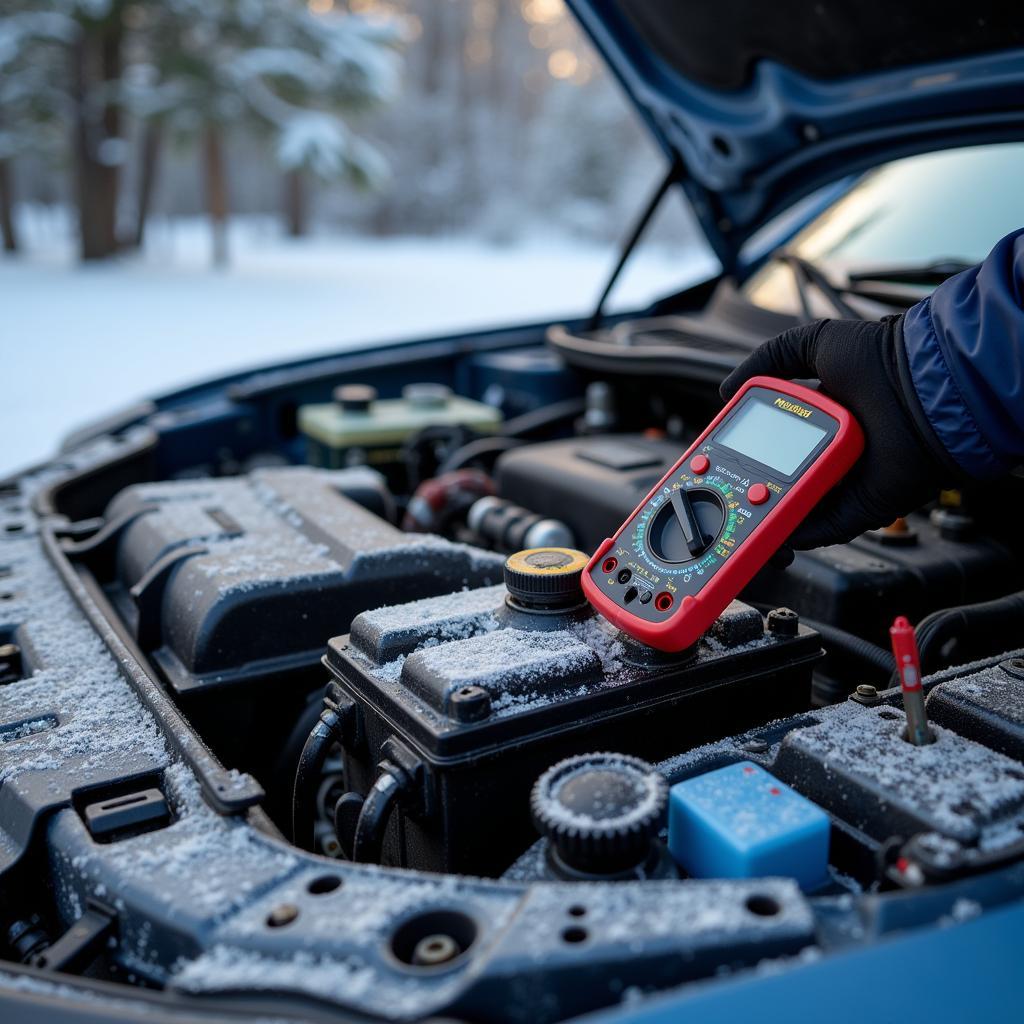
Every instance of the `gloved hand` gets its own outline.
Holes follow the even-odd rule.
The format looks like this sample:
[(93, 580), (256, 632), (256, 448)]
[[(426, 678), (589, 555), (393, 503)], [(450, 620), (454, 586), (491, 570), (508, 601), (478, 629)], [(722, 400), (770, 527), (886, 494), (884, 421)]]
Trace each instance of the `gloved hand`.
[(720, 392), (727, 401), (748, 378), (761, 374), (787, 379), (817, 378), (825, 391), (857, 417), (865, 436), (865, 451), (848, 475), (827, 495), (790, 537), (789, 546), (804, 549), (849, 541), (866, 530), (881, 528), (935, 498), (942, 485), (958, 478), (958, 471), (927, 423), (905, 367), (899, 366), (902, 357), (901, 315), (877, 321), (823, 320), (793, 328), (760, 346), (723, 381)]

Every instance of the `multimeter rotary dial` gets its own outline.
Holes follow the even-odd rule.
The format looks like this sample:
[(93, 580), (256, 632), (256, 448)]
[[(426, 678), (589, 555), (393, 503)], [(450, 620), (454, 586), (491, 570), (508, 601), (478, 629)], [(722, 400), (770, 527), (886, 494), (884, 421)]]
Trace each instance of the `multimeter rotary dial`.
[(635, 638), (664, 651), (681, 651), (693, 645), (827, 492), (850, 469), (863, 449), (863, 434), (851, 414), (825, 395), (784, 380), (758, 376), (744, 383), (721, 412), (657, 484), (616, 533), (597, 549), (581, 577), (585, 596), (601, 614)]
[(721, 533), (726, 517), (726, 511), (719, 494), (707, 488), (676, 489), (652, 517), (646, 532), (647, 547), (651, 555), (660, 562), (671, 565), (684, 563), (700, 557), (709, 549)]

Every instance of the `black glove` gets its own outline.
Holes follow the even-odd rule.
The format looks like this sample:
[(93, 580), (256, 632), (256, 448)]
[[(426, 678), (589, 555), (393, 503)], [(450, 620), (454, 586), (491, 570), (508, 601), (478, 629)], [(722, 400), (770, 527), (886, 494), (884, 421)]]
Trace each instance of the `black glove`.
[(793, 328), (758, 347), (722, 384), (720, 392), (727, 401), (748, 378), (762, 374), (786, 379), (818, 378), (824, 392), (833, 397), (857, 418), (865, 435), (865, 450), (855, 466), (794, 532), (788, 544), (803, 549), (849, 541), (866, 530), (880, 528), (934, 499), (944, 482), (957, 479), (960, 474), (927, 423), (905, 366), (902, 338), (902, 315), (877, 321), (823, 320)]

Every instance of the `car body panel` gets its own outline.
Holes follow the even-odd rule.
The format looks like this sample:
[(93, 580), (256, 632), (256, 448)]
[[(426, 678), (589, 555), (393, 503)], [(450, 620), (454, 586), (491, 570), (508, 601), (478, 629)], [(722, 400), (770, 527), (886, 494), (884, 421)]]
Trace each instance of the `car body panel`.
[[(904, 11), (889, 41), (895, 55), (881, 65), (839, 78), (820, 79), (758, 52), (756, 40), (750, 41), (749, 72), (738, 86), (723, 88), (690, 78), (671, 65), (638, 30), (640, 11), (650, 15), (644, 29), (651, 34), (660, 19), (670, 19), (677, 32), (689, 14), (660, 0), (641, 0), (627, 10), (622, 0), (568, 0), (573, 12), (617, 77), (666, 156), (680, 167), (680, 179), (708, 238), (727, 273), (737, 270), (740, 247), (754, 232), (815, 189), (885, 162), (923, 152), (1024, 137), (1024, 36), (1020, 30), (971, 38), (972, 26), (999, 15), (1006, 5), (984, 4), (967, 19), (948, 5), (920, 9), (917, 22)], [(935, 46), (906, 48), (906, 59), (945, 52), (943, 59), (901, 64), (898, 31), (934, 33)], [(744, 3), (735, 0), (722, 7), (724, 32), (731, 26), (725, 15), (737, 16)], [(884, 12), (859, 5), (852, 9), (865, 25)], [(830, 12), (845, 26), (851, 19), (837, 8)]]

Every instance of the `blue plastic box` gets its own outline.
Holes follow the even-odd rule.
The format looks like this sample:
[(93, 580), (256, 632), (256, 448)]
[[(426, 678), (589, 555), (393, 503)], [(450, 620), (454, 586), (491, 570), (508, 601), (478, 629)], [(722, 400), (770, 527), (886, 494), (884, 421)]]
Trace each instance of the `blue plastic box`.
[(752, 762), (741, 762), (678, 783), (670, 789), (669, 820), (669, 849), (676, 862), (693, 878), (745, 878), (765, 876), (781, 876), (795, 879), (805, 889), (815, 888), (827, 879), (830, 822), (824, 811)]

